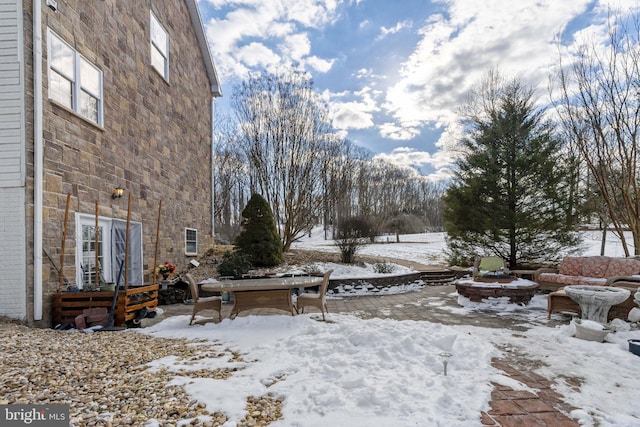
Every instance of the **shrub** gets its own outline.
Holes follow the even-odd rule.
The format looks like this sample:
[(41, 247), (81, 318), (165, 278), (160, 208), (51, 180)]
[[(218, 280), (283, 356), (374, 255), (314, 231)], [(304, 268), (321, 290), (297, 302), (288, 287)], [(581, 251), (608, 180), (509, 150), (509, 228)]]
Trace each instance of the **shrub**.
[(336, 243), (341, 253), (341, 262), (348, 264), (352, 264), (355, 259), (355, 255), (360, 246), (364, 245), (366, 241), (366, 234), (369, 229), (369, 221), (358, 217), (353, 217), (345, 220), (338, 224), (337, 231), (338, 238), (336, 239)]
[(316, 273), (320, 272), (320, 271), (319, 267), (315, 264), (307, 264), (309, 265), (305, 265), (301, 268), (304, 273), (310, 275), (308, 274)]
[(395, 266), (392, 264), (384, 262), (385, 263), (374, 263), (373, 268), (374, 272), (382, 274), (387, 274), (391, 273), (395, 270)]
[(237, 251), (226, 251), (223, 255), (222, 260), (218, 267), (219, 276), (240, 277), (251, 269), (251, 263), (246, 255)]

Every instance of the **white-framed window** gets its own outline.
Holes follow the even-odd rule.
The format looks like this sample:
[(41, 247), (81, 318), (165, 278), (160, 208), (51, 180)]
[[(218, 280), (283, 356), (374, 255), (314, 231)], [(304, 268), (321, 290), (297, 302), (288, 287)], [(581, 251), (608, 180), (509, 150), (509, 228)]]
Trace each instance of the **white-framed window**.
[[(96, 283), (96, 275), (98, 275), (98, 284), (107, 283), (113, 283), (124, 284), (124, 256), (126, 245), (126, 221), (98, 216), (98, 228), (96, 234), (96, 224), (94, 215), (76, 213), (76, 282), (79, 288), (85, 289), (94, 287)], [(138, 286), (143, 285), (143, 268), (142, 223), (132, 221), (129, 225), (129, 242), (127, 278), (129, 286)]]
[(47, 41), (48, 49), (48, 92), (49, 98), (100, 126), (103, 125), (103, 72), (80, 54), (49, 28)]
[(197, 229), (189, 228), (185, 228), (185, 255), (193, 256), (197, 255), (198, 243)]
[(150, 27), (151, 63), (154, 68), (166, 81), (169, 81), (169, 38), (167, 32), (152, 12), (150, 12)]

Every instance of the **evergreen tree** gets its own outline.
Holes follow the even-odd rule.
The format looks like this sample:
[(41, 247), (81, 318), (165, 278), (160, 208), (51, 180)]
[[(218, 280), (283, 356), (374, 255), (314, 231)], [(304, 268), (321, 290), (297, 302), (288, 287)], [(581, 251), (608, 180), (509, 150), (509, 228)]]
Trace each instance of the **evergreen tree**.
[(564, 207), (566, 203), (564, 172), (559, 154), (561, 141), (554, 137), (550, 123), (543, 120), (544, 111), (535, 108), (532, 89), (525, 88), (516, 80), (506, 84), (491, 74), (476, 96), (476, 105), (482, 106), (469, 116), (468, 136), (462, 142), (466, 154), (459, 161), (453, 184), (445, 193), (443, 214), (450, 254), (453, 262), (468, 261), (477, 256), (495, 255), (507, 259), (511, 268), (523, 263), (532, 263), (557, 259), (561, 250), (577, 244), (577, 238), (566, 218)]
[(253, 194), (242, 213), (242, 220), (241, 225), (243, 229), (236, 238), (234, 243), (238, 247), (240, 251), (248, 256), (253, 266), (260, 267), (269, 267), (277, 265), (282, 261), (282, 253), (283, 245), (277, 230), (273, 214), (269, 205), (263, 197), (258, 194)]

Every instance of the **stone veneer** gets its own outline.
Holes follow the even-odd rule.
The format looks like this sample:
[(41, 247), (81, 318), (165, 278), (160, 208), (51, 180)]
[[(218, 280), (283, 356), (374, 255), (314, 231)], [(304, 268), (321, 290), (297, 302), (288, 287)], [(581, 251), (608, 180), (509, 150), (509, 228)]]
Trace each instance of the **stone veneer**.
[[(162, 199), (162, 211), (158, 262), (168, 260), (181, 268), (190, 260), (184, 253), (184, 227), (198, 229), (198, 253), (203, 253), (211, 243), (211, 88), (187, 8), (183, 1), (58, 0), (58, 10), (54, 12), (43, 5), (43, 62), (44, 184), (43, 245), (57, 260), (60, 255), (67, 192), (72, 194), (67, 231), (65, 258), (65, 276), (75, 282), (75, 213), (94, 214), (97, 200), (101, 216), (126, 219), (128, 194), (132, 197), (131, 220), (141, 222), (143, 227), (143, 257), (145, 278), (153, 271), (158, 205)], [(47, 98), (47, 29), (53, 30), (82, 55), (103, 71), (104, 127), (99, 127)], [(32, 24), (32, 1), (24, 4), (25, 76), (27, 95), (27, 163), (28, 269), (27, 274), (28, 314), (33, 315), (33, 93), (31, 36)], [(170, 46), (168, 83), (150, 64), (150, 9), (169, 34)], [(45, 256), (43, 260), (44, 323), (50, 322), (51, 295), (57, 290), (59, 277)], [(123, 199), (111, 200), (111, 191), (116, 186), (125, 187)]]
[(421, 281), (421, 272), (398, 275), (392, 275), (367, 278), (352, 278), (330, 279), (328, 286), (328, 290), (333, 290), (341, 286), (343, 287), (347, 286), (358, 289), (364, 287), (376, 292), (382, 289), (402, 285), (408, 285), (415, 282)]

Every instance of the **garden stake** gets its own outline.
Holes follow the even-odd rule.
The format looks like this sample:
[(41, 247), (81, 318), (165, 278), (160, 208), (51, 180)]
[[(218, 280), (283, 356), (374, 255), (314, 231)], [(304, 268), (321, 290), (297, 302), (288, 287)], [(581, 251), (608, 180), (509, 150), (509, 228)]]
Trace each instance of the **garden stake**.
[(115, 313), (117, 305), (118, 292), (122, 276), (123, 268), (125, 264), (120, 255), (115, 258), (120, 260), (120, 267), (116, 282), (115, 284), (114, 293), (107, 323), (107, 326), (96, 330), (97, 331), (121, 331), (127, 328), (122, 327), (118, 327), (114, 326)]
[(125, 247), (124, 270), (124, 278), (125, 280), (124, 285), (125, 293), (128, 289), (128, 261), (129, 239), (130, 222), (131, 210), (131, 193), (129, 192), (128, 198), (127, 217), (126, 226)]
[(67, 229), (68, 215), (70, 202), (70, 198), (71, 194), (69, 192), (67, 195), (66, 203), (64, 220), (63, 229), (63, 235), (61, 247), (60, 262), (60, 268), (58, 272), (59, 278), (59, 282), (57, 292), (60, 293), (62, 285), (64, 278), (64, 264), (65, 246)]
[(98, 216), (98, 202), (96, 199), (95, 206), (95, 219), (94, 238), (95, 242), (94, 245), (95, 258), (94, 263), (95, 285), (96, 291), (99, 287), (99, 255), (98, 250), (99, 246), (99, 239)]
[(157, 279), (156, 268), (157, 264), (158, 246), (159, 242), (160, 224), (161, 213), (162, 203), (162, 199), (160, 199), (158, 209), (157, 227), (156, 232), (156, 236), (155, 249), (153, 269), (153, 280), (152, 282), (154, 286), (157, 284)]

